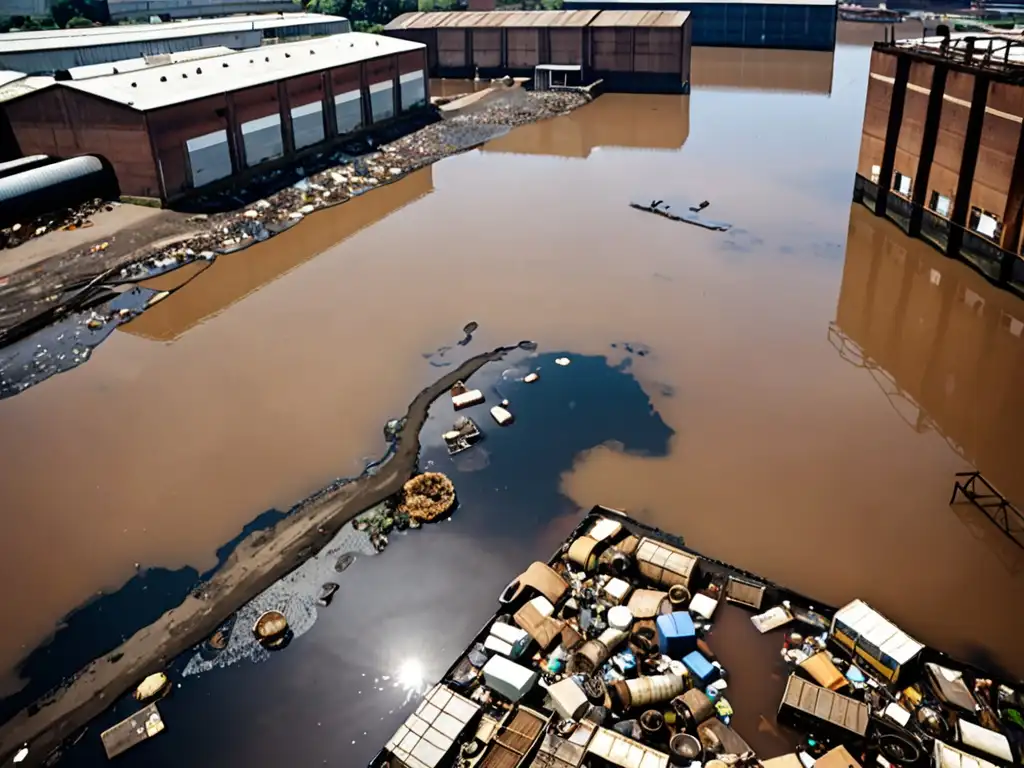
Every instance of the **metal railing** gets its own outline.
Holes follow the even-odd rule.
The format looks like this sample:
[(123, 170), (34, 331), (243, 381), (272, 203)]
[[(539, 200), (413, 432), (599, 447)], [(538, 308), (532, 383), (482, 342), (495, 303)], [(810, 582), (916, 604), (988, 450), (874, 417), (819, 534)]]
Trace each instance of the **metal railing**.
[[(959, 494), (984, 514), (1012, 541), (1024, 549), (1024, 515), (1015, 506), (984, 478), (981, 471), (958, 472), (949, 504), (953, 506)], [(978, 483), (982, 486), (981, 491), (977, 487)]]
[(973, 67), (995, 71), (1024, 80), (1024, 37), (1008, 34), (995, 34), (987, 36), (972, 36), (948, 38), (939, 42), (926, 43), (921, 40), (904, 40), (889, 44), (903, 50), (909, 50), (926, 57), (935, 57)]

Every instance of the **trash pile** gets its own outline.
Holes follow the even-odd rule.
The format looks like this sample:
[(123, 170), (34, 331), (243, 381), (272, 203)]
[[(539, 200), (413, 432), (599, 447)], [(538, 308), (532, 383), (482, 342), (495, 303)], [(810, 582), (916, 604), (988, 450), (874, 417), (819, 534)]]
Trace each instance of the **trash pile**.
[[(682, 548), (682, 542), (607, 508), (596, 507), (548, 563), (535, 562), (499, 595), (500, 610), (371, 763), (371, 768), (609, 768), (635, 768), (763, 766), (767, 768), (835, 768), (935, 766), (939, 768), (988, 768), (1024, 760), (1023, 692), (994, 682), (912, 639), (859, 599), (837, 611), (814, 607), (795, 594)], [(781, 669), (789, 671), (776, 719), (790, 735), (791, 753), (759, 756), (732, 726), (731, 677), (710, 648), (709, 633), (722, 602), (749, 610), (753, 625), (767, 643), (780, 640)]]
[(16, 223), (9, 227), (0, 229), (0, 248), (14, 248), (25, 242), (53, 231), (62, 230), (71, 231), (93, 227), (91, 217), (102, 211), (112, 211), (119, 203), (98, 198), (69, 209), (61, 209), (25, 222)]

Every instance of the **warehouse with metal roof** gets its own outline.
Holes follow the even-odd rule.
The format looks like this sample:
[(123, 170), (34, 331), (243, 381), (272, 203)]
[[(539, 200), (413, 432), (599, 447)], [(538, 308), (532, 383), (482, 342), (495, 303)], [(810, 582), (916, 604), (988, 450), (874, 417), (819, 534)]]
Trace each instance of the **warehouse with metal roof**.
[(128, 19), (147, 19), (153, 16), (171, 19), (179, 19), (236, 14), (245, 14), (294, 11), (297, 6), (290, 0), (107, 0), (108, 10), (113, 21)]
[(115, 170), (122, 194), (171, 201), (187, 196), (196, 190), (272, 164), (285, 163), (329, 143), (427, 106), (426, 48), (418, 43), (375, 35), (350, 33), (76, 80), (58, 80), (36, 90), (12, 97), (3, 109), (21, 155), (42, 154), (64, 157), (90, 153), (104, 158)]
[(427, 46), (430, 73), (442, 77), (534, 75), (538, 68), (575, 72), (584, 83), (603, 79), (606, 90), (684, 92), (689, 88), (691, 47), (689, 14), (685, 12), (642, 11), (562, 11), (415, 12), (401, 15), (384, 28), (387, 35), (420, 42)]
[(304, 13), (244, 16), (165, 23), (6, 33), (0, 36), (0, 68), (28, 73), (49, 73), (81, 66), (219, 46), (236, 49), (259, 47), (267, 39), (280, 40), (302, 39), (350, 32), (350, 22), (343, 17)]
[(731, 0), (564, 0), (564, 8), (572, 10), (645, 10), (684, 11), (690, 13), (693, 26), (693, 44), (699, 46), (723, 46), (743, 48), (781, 48), (811, 50), (834, 50), (838, 12), (837, 0), (758, 0), (754, 2), (735, 2)]

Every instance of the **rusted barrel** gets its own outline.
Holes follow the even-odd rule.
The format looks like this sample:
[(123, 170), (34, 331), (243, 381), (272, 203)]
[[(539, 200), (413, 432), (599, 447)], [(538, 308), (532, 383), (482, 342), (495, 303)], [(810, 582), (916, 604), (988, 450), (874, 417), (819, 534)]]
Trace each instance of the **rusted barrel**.
[[(676, 675), (666, 675), (646, 676), (614, 684), (626, 709), (638, 709), (669, 700), (681, 694), (685, 688), (685, 679)], [(625, 691), (619, 689), (620, 684), (624, 687)]]
[(588, 536), (581, 536), (571, 543), (568, 552), (568, 557), (570, 561), (587, 572), (591, 571), (597, 566), (597, 557), (595, 553), (598, 543), (596, 540)]
[(710, 698), (701, 690), (695, 688), (686, 691), (672, 701), (672, 706), (680, 717), (691, 722), (696, 726), (715, 716), (716, 712), (714, 704)]
[(598, 638), (586, 641), (573, 655), (570, 666), (572, 674), (590, 674), (600, 667), (611, 655), (614, 649), (629, 637), (626, 632), (610, 628), (602, 633)]

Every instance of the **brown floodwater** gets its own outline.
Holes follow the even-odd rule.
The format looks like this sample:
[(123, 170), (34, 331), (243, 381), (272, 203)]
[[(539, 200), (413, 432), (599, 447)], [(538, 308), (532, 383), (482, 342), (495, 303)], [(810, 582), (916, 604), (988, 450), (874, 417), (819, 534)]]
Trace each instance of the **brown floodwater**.
[[(19, 617), (0, 637), (0, 669), (7, 669), (51, 632), (59, 618), (99, 590), (117, 589), (141, 566), (210, 568), (217, 548), (267, 507), (283, 508), (383, 449), (382, 425), (440, 372), (425, 355), (458, 340), (467, 321), (481, 324), (472, 344), (446, 358), (529, 337), (546, 350), (605, 355), (616, 341), (642, 342), (653, 350), (633, 370), (675, 437), (665, 458), (624, 455), (609, 446), (581, 455), (564, 477), (564, 491), (582, 506), (607, 503), (684, 535), (698, 549), (835, 603), (861, 595), (921, 638), (961, 654), (983, 649), (1020, 676), (1024, 586), (1018, 561), (987, 523), (947, 506), (954, 473), (975, 463), (1009, 494), (1022, 492), (1019, 455), (1022, 304), (850, 203), (860, 137), (869, 48), (842, 44), (833, 56), (787, 52), (694, 52), (694, 89), (690, 97), (609, 95), (565, 118), (525, 128), (308, 220), (269, 242), (223, 259), (103, 344), (86, 365), (0, 403), (0, 507), (6, 511), (0, 556), (4, 614)], [(729, 234), (702, 230), (630, 209), (632, 196), (712, 202), (708, 214), (737, 225)]]

